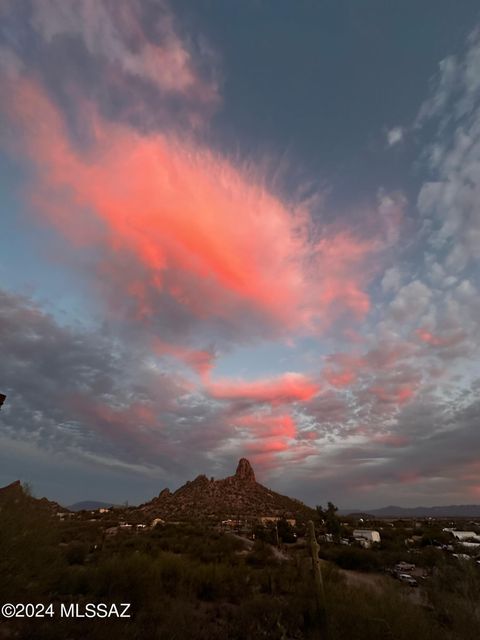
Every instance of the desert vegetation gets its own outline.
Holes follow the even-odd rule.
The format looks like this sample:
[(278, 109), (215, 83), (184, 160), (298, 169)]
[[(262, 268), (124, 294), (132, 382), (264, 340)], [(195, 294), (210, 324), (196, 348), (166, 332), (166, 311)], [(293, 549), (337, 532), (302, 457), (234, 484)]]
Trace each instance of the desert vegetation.
[[(270, 638), (281, 640), (321, 637), (308, 547), (300, 541), (294, 544), (280, 543), (279, 549), (260, 537), (253, 542), (197, 523), (167, 524), (138, 534), (122, 533), (108, 538), (96, 521), (58, 521), (40, 507), (17, 500), (2, 505), (1, 514), (0, 597), (3, 602), (79, 603), (131, 603), (132, 619), (82, 620), (51, 618), (0, 622), (0, 637), (48, 640), (112, 638), (112, 634), (127, 640), (145, 638), (153, 640)], [(337, 564), (346, 568), (378, 570), (376, 551), (346, 548), (329, 562), (322, 562), (329, 639), (337, 640), (394, 638), (399, 640), (417, 638), (436, 640), (476, 640), (479, 620), (480, 573), (474, 564), (440, 562), (425, 592), (427, 600), (421, 605), (412, 600), (409, 590), (391, 580), (379, 590), (351, 584)]]

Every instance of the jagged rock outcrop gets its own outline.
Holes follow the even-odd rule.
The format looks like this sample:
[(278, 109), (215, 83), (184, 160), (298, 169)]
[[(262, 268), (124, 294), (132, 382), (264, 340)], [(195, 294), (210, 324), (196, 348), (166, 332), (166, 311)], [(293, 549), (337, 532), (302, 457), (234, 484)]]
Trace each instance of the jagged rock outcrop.
[(8, 485), (0, 488), (0, 510), (8, 505), (23, 505), (26, 507), (33, 507), (38, 508), (53, 515), (59, 513), (68, 512), (68, 509), (66, 509), (54, 501), (50, 501), (44, 497), (40, 499), (35, 498), (25, 491), (20, 481), (16, 480)]
[(313, 510), (299, 501), (274, 492), (257, 482), (252, 466), (245, 457), (239, 461), (235, 474), (223, 479), (216, 480), (200, 474), (193, 481), (189, 481), (172, 493), (164, 489), (158, 497), (140, 506), (139, 511), (154, 518), (159, 517), (166, 520), (181, 520), (210, 518), (214, 519), (243, 516), (259, 517), (264, 516), (285, 516), (301, 519), (312, 518)]
[(255, 483), (256, 481), (255, 475), (250, 463), (246, 458), (241, 458), (237, 466), (235, 477), (236, 478), (242, 481)]
[(23, 489), (21, 482), (17, 480), (7, 485), (0, 488), (0, 497), (11, 496), (11, 497), (15, 496), (18, 497), (26, 495)]

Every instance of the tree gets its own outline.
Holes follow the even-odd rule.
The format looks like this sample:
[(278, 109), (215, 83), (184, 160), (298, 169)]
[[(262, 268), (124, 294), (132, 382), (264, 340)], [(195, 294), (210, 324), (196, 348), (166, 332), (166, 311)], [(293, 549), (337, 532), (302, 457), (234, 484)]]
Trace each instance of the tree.
[(29, 482), (26, 481), (22, 483), (22, 488), (25, 495), (29, 497), (34, 497), (33, 488), (32, 484)]
[(325, 510), (320, 504), (316, 508), (317, 514), (324, 525), (327, 533), (329, 533), (335, 536), (340, 536), (341, 526), (340, 521), (337, 515), (336, 516), (338, 509), (330, 500), (327, 504), (327, 508)]
[(278, 520), (277, 525), (278, 536), (283, 543), (294, 543), (296, 540), (296, 536), (293, 528), (284, 517)]

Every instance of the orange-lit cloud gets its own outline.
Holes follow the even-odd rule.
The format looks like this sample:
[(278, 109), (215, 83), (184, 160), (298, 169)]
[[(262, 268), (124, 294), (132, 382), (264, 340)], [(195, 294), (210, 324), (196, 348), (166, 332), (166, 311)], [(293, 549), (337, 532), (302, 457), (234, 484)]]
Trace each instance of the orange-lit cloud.
[(10, 122), (21, 130), (22, 147), (36, 167), (37, 180), (30, 193), (38, 211), (76, 247), (96, 248), (95, 266), (105, 295), (114, 309), (127, 297), (136, 319), (147, 323), (162, 313), (161, 296), (168, 296), (177, 306), (201, 322), (215, 319), (240, 332), (248, 325), (248, 331), (307, 332), (325, 328), (346, 311), (357, 319), (363, 318), (371, 307), (366, 288), (371, 272), (366, 263), (379, 246), (375, 239), (359, 239), (346, 230), (327, 229), (321, 241), (310, 241), (308, 212), (287, 206), (260, 182), (212, 151), (163, 135), (142, 135), (128, 127), (103, 120), (88, 103), (82, 106), (89, 120), (92, 140), (82, 148), (71, 141), (63, 118), (40, 87), (32, 81), (16, 79), (10, 87)]
[(357, 373), (353, 371), (349, 370), (344, 370), (337, 372), (331, 369), (327, 369), (324, 374), (326, 379), (328, 383), (335, 387), (343, 387), (348, 386), (355, 382), (357, 378)]
[(285, 440), (272, 438), (270, 439), (256, 440), (252, 442), (248, 443), (244, 446), (245, 455), (250, 459), (255, 466), (264, 470), (275, 467), (277, 463), (277, 455), (284, 453), (290, 449), (290, 444)]
[(268, 403), (272, 405), (279, 405), (299, 401), (307, 401), (314, 397), (318, 392), (320, 388), (316, 382), (304, 375), (296, 373), (287, 373), (279, 377), (255, 381), (230, 380), (222, 381), (211, 381), (207, 383), (206, 390), (211, 397), (222, 400), (237, 400), (256, 403)]
[(294, 438), (296, 435), (296, 425), (293, 419), (290, 415), (272, 415), (251, 414), (238, 417), (234, 421), (236, 425), (250, 430), (255, 437), (265, 438), (266, 437), (279, 437)]

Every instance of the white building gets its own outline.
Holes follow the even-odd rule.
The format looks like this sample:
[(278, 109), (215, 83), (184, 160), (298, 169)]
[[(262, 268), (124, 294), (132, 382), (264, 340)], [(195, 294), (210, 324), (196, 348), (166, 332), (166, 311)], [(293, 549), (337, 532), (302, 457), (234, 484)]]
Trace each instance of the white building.
[(154, 528), (158, 525), (164, 525), (165, 523), (165, 521), (163, 519), (159, 518), (155, 518), (152, 522), (150, 526), (152, 527), (150, 528)]
[(381, 541), (380, 535), (378, 531), (365, 529), (358, 529), (353, 531), (353, 535), (354, 539), (358, 541), (363, 546), (367, 547), (374, 543), (380, 543)]
[(480, 543), (480, 536), (473, 531), (461, 531), (451, 530), (450, 533), (460, 542), (465, 542), (470, 541)]

